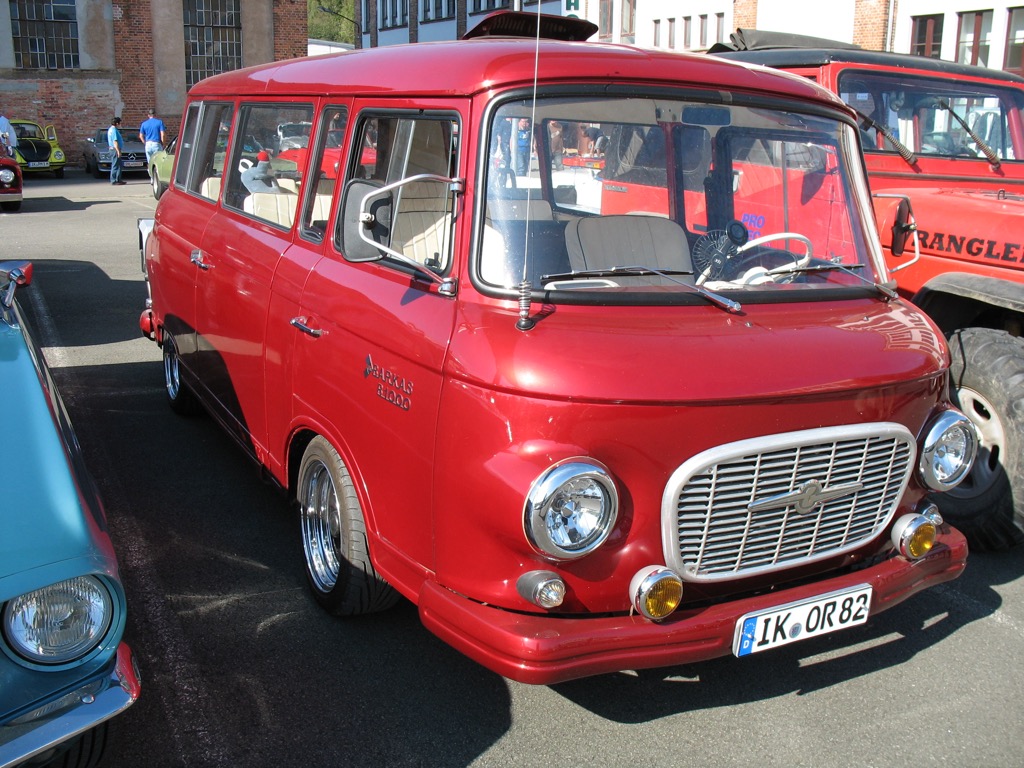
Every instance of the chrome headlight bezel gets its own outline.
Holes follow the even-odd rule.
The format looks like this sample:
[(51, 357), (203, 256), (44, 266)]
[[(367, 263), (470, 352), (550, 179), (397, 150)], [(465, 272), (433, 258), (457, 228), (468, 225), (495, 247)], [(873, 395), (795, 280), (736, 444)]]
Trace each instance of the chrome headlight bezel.
[(63, 151), (59, 150), (54, 151), (53, 156), (53, 160), (58, 161), (63, 161), (65, 158)]
[(94, 575), (84, 575), (57, 582), (12, 598), (3, 607), (0, 629), (5, 647), (24, 664), (54, 667), (82, 662), (100, 651), (114, 624), (119, 602), (104, 580)]
[(918, 465), (919, 478), (930, 489), (941, 492), (955, 488), (969, 473), (977, 453), (978, 438), (975, 426), (965, 415), (954, 409), (948, 409), (933, 419), (926, 430), (921, 446)]
[(15, 172), (9, 168), (0, 169), (0, 183), (9, 184), (13, 183), (16, 177)]
[(554, 560), (572, 560), (590, 554), (605, 542), (613, 529), (618, 515), (619, 498), (615, 484), (607, 468), (593, 459), (575, 457), (555, 464), (539, 476), (532, 485), (524, 506), (524, 531), (531, 546), (542, 555)]

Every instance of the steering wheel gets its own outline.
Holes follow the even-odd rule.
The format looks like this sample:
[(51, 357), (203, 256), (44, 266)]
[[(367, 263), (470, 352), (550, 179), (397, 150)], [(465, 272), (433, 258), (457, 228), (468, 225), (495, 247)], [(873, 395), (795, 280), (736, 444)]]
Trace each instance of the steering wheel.
[[(810, 264), (813, 254), (813, 245), (809, 238), (799, 233), (787, 232), (779, 232), (762, 236), (749, 241), (737, 249), (736, 255), (729, 266), (734, 269), (735, 280), (744, 284), (757, 284), (775, 281), (775, 276), (793, 272)], [(753, 249), (775, 240), (795, 240), (801, 243), (805, 249), (804, 255), (799, 257), (787, 251), (786, 254), (793, 260), (774, 267), (767, 267), (761, 264), (745, 270), (746, 265), (755, 260), (764, 260), (765, 254), (759, 253), (748, 253)]]

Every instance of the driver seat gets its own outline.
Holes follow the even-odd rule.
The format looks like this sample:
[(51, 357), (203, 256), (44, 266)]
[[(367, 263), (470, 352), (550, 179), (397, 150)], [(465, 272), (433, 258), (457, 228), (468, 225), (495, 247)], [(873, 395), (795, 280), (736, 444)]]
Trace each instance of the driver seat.
[(647, 266), (661, 270), (688, 271), (693, 270), (688, 242), (683, 228), (671, 219), (650, 215), (610, 215), (579, 218), (569, 222), (565, 232), (566, 244), (571, 267), (574, 271), (609, 269), (616, 266)]

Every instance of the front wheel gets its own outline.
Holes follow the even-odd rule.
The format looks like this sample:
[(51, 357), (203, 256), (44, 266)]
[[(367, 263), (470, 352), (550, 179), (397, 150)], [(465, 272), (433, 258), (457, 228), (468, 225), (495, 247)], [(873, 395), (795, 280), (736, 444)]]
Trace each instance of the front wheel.
[(65, 175), (65, 171), (64, 168), (54, 170), (54, 175), (56, 179), (63, 179)]
[(296, 499), (299, 509), (307, 578), (315, 598), (320, 605), (335, 615), (349, 616), (380, 611), (391, 607), (398, 600), (398, 594), (376, 571), (369, 555), (365, 524), (353, 483), (346, 466), (337, 452), (324, 437), (318, 435), (307, 445), (299, 469)]
[(152, 191), (155, 199), (159, 200), (166, 188), (166, 187), (160, 180), (156, 172), (155, 166), (150, 169)]
[(1024, 390), (1024, 340), (1002, 331), (980, 328), (969, 328), (954, 332), (949, 341), (951, 356), (951, 395), (954, 402), (976, 426), (980, 440), (978, 455), (970, 474), (958, 487), (944, 494), (936, 495), (935, 500), (945, 518), (964, 533), (972, 548), (982, 551), (1005, 549), (1024, 540)]

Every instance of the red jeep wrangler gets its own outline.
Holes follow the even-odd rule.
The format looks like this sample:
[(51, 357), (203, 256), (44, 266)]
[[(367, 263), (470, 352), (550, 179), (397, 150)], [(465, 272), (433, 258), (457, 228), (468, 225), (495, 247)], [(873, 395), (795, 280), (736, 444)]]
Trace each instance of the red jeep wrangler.
[(952, 357), (952, 397), (977, 426), (981, 439), (980, 454), (969, 478), (952, 492), (936, 499), (944, 515), (966, 534), (975, 549), (999, 549), (1024, 540), (1024, 233), (1024, 78), (1001, 71), (916, 56), (868, 51), (839, 42), (756, 30), (739, 30), (728, 45), (711, 49), (713, 54), (783, 69), (808, 78), (833, 91), (858, 111), (866, 166), (874, 194), (902, 193), (911, 199), (917, 226), (917, 257), (895, 255), (887, 238), (892, 224), (884, 213), (878, 217), (888, 263), (901, 293), (929, 313), (948, 338)]

